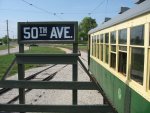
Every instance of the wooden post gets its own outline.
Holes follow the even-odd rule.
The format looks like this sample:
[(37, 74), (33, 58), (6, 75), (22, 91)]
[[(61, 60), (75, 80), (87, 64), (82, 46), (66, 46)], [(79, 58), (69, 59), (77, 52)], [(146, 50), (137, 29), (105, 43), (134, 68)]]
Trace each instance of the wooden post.
[[(18, 64), (18, 80), (24, 80), (25, 74), (25, 69), (24, 64)], [(21, 88), (19, 88), (19, 104), (25, 104), (25, 89)], [(19, 44), (19, 53), (24, 53), (24, 44)], [(23, 113), (25, 112), (21, 112), (19, 113)]]
[[(73, 79), (71, 80), (76, 81), (78, 80), (78, 63), (76, 60), (76, 64), (74, 64), (72, 65)], [(77, 105), (78, 101), (77, 103), (78, 98), (76, 97), (78, 97), (77, 90), (73, 90), (73, 97), (72, 95), (73, 101), (73, 105)], [(78, 51), (78, 45), (79, 44), (75, 43), (73, 45), (73, 53), (77, 53)]]

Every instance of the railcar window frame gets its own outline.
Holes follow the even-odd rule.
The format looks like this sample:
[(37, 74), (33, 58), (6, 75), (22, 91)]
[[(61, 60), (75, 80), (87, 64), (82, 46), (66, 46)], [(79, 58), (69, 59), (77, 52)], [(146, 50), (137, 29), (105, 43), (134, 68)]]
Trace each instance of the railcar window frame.
[[(116, 33), (118, 33), (115, 31), (110, 32), (110, 66), (111, 68), (116, 70), (116, 67), (117, 65), (116, 65), (116, 53), (117, 51), (116, 51), (116, 42), (118, 41), (116, 40)], [(114, 40), (112, 41), (112, 36), (113, 38), (115, 37), (115, 41)], [(115, 57), (114, 59), (113, 57)], [(115, 56), (114, 56), (115, 55)]]
[(104, 49), (104, 34), (100, 34), (100, 61), (104, 62), (103, 61), (104, 59), (103, 55)]
[[(130, 34), (130, 45), (139, 45), (139, 46), (144, 46), (144, 31), (145, 29), (144, 29), (144, 25), (142, 24), (142, 25), (135, 26), (130, 28), (130, 33), (132, 33)], [(136, 37), (140, 37), (140, 41), (139, 38), (137, 38), (135, 39), (135, 35)], [(136, 34), (140, 35), (140, 36), (138, 36)], [(134, 35), (134, 36), (131, 36), (131, 35)], [(141, 40), (142, 38), (143, 40)], [(141, 29), (141, 28), (143, 28)], [(141, 41), (143, 41), (141, 42)], [(141, 31), (142, 30), (142, 31)], [(142, 32), (142, 33), (141, 32)], [(141, 34), (140, 33), (141, 33)], [(134, 37), (134, 38), (133, 37)]]
[(95, 39), (97, 40), (96, 43), (96, 58), (98, 58), (99, 60), (100, 56), (99, 58), (100, 53), (99, 55), (100, 47), (99, 46), (100, 40), (99, 35), (96, 35), (97, 38)]
[(91, 51), (92, 54), (90, 55), (94, 56), (94, 36), (92, 36), (92, 53)]
[[(123, 45), (127, 44), (127, 32), (127, 28), (122, 29), (118, 30), (118, 44), (123, 44)], [(124, 40), (124, 37), (126, 37), (125, 39), (125, 43), (124, 41), (122, 42), (121, 40)], [(126, 36), (124, 36), (124, 35), (125, 35)]]
[[(126, 73), (127, 69), (127, 61), (128, 63), (127, 58), (127, 54), (128, 56), (127, 51), (127, 35), (128, 33), (127, 28), (123, 28), (125, 29), (119, 29), (118, 32), (118, 52), (117, 50), (118, 54), (118, 58), (117, 56), (118, 60), (118, 69), (117, 67), (118, 70), (117, 71), (122, 75), (125, 77), (127, 76), (127, 71)], [(121, 42), (120, 40), (122, 40), (120, 39), (125, 40)], [(122, 36), (124, 38), (119, 38)], [(126, 48), (124, 49), (119, 49), (121, 48)]]
[[(130, 67), (130, 78), (131, 78), (131, 80), (133, 80), (138, 83), (138, 84), (143, 85), (143, 82), (144, 82), (144, 47), (142, 48), (142, 47), (139, 48), (139, 47), (135, 47), (135, 46), (133, 46), (131, 47), (131, 53), (130, 54), (131, 54), (131, 67)], [(143, 49), (143, 67), (137, 70), (135, 70), (135, 68), (139, 68), (139, 65), (137, 64), (136, 67), (135, 66), (134, 64), (132, 64), (132, 61), (134, 63), (135, 61), (134, 62), (132, 58), (135, 56), (132, 57), (132, 51), (133, 51), (133, 49), (137, 49), (138, 51), (140, 51), (140, 49)], [(140, 58), (137, 63), (139, 63), (140, 60), (141, 60), (140, 56), (137, 56), (136, 58)], [(142, 75), (142, 80), (140, 79), (141, 78), (139, 74), (143, 73)], [(134, 75), (132, 74), (132, 71), (134, 71), (134, 72), (136, 75)], [(143, 71), (139, 70), (142, 69)], [(140, 64), (140, 66), (142, 65)], [(132, 69), (133, 68), (133, 70)], [(134, 66), (133, 65), (134, 65)], [(143, 68), (143, 69), (142, 68)]]
[[(110, 54), (109, 49), (109, 32), (108, 32), (103, 35), (105, 35), (104, 38), (105, 38), (104, 41), (104, 54), (103, 52), (105, 59), (104, 57), (105, 61), (103, 61), (107, 64), (109, 64), (109, 52)], [(106, 41), (106, 39), (107, 39), (107, 40)]]
[[(132, 38), (131, 34), (132, 35), (131, 31), (132, 33), (132, 28), (136, 29), (136, 27), (144, 26), (143, 29), (144, 27), (143, 34), (143, 41), (144, 43), (145, 33), (145, 25), (141, 24), (141, 25), (134, 26), (130, 28), (130, 47), (129, 45), (130, 49), (130, 65), (131, 63), (130, 70), (130, 75), (129, 75), (131, 80), (135, 81), (137, 84), (138, 82), (138, 84), (143, 86), (144, 84), (144, 66), (145, 52), (145, 46), (143, 42), (143, 45), (138, 44), (134, 44), (134, 46), (131, 42), (131, 36)], [(135, 64), (131, 64), (135, 62), (131, 60), (133, 60), (132, 57), (132, 52), (134, 48), (135, 50), (135, 48), (139, 50), (139, 49), (143, 49), (143, 60), (140, 59), (139, 61), (138, 59), (138, 63), (140, 61), (142, 63), (141, 66), (143, 63), (143, 67), (142, 70), (139, 71), (138, 69), (136, 73), (136, 70), (132, 70), (132, 66)], [(142, 78), (140, 81), (141, 76)], [(131, 73), (134, 72), (134, 74)], [(141, 56), (137, 57), (138, 58)]]
[(96, 57), (96, 35), (94, 35), (94, 57)]
[[(150, 63), (148, 65), (148, 80), (149, 78), (148, 82), (149, 80), (148, 85), (148, 90), (150, 94)], [(150, 62), (150, 45), (149, 44), (148, 53), (148, 62)], [(150, 40), (150, 39), (149, 38), (149, 40)]]

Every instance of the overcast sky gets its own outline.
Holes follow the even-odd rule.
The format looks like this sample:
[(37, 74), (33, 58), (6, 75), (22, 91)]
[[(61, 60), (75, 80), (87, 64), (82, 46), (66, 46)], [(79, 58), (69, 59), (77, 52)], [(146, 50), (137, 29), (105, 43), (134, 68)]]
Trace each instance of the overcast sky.
[(110, 17), (112, 18), (117, 15), (119, 11), (121, 6), (126, 6), (131, 8), (135, 6), (134, 1), (137, 1), (135, 0), (0, 0), (0, 37), (3, 37), (6, 33), (6, 21), (8, 18), (9, 24), (9, 33), (11, 38), (17, 38), (17, 22), (36, 21), (76, 21), (80, 22), (84, 17), (89, 16), (95, 19), (96, 19), (97, 23), (99, 24), (103, 22), (105, 17)]

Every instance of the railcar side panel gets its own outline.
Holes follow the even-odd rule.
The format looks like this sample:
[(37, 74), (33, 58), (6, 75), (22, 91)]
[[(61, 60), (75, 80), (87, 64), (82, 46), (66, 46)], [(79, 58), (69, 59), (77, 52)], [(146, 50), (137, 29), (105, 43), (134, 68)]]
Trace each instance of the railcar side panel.
[(93, 75), (102, 88), (109, 100), (116, 109), (117, 109), (118, 113), (150, 113), (150, 103), (140, 95), (137, 93), (127, 85), (110, 72), (97, 62), (92, 58), (90, 58), (90, 70), (93, 74)]

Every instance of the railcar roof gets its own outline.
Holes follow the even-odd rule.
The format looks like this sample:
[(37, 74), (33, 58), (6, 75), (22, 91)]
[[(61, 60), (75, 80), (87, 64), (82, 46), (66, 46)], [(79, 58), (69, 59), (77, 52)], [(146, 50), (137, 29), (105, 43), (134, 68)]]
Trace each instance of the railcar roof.
[(99, 31), (106, 28), (110, 27), (123, 22), (136, 17), (146, 13), (150, 12), (150, 0), (147, 0), (143, 2), (144, 3), (139, 4), (133, 8), (128, 10), (125, 12), (121, 14), (120, 14), (116, 17), (104, 23), (93, 29), (88, 32), (88, 34), (95, 33), (93, 32)]

